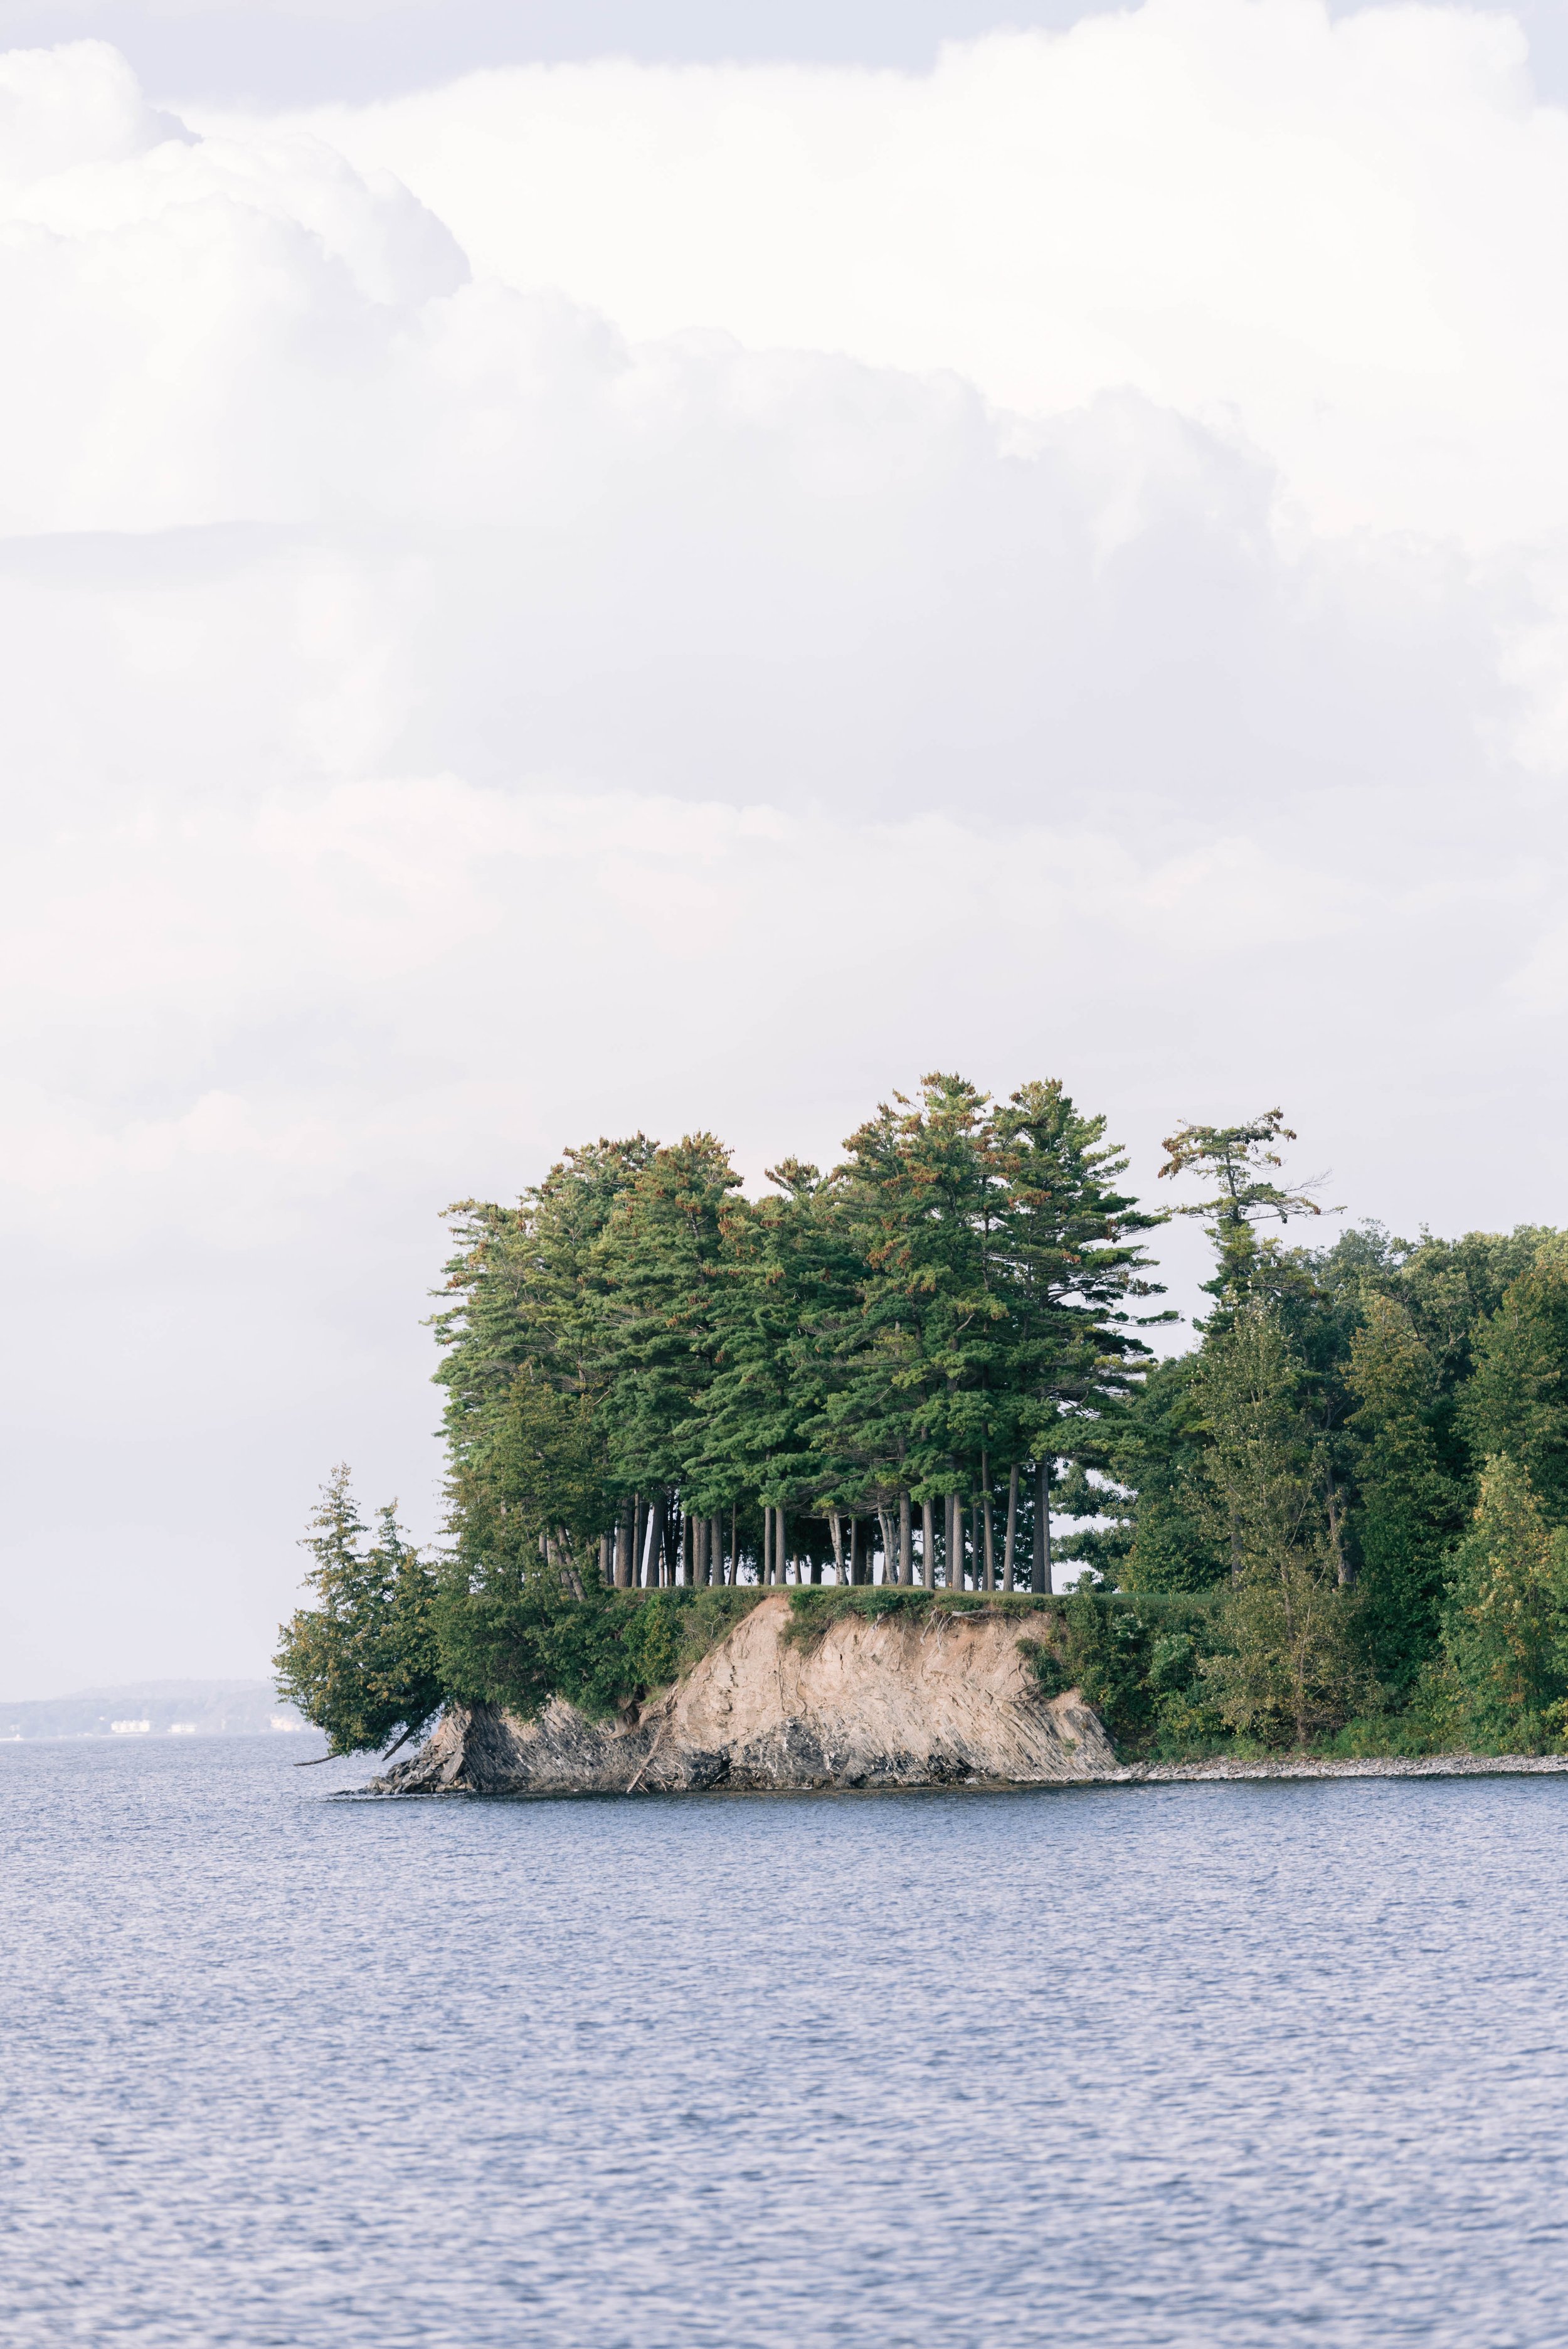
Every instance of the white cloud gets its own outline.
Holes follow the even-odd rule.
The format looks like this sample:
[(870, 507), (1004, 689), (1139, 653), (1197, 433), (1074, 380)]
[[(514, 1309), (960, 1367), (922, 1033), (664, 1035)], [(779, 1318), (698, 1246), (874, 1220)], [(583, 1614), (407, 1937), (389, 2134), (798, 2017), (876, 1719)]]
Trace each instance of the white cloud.
[(445, 89), (301, 118), (359, 163), (391, 168), (455, 230), (479, 274), (570, 292), (642, 337), (721, 324), (748, 342), (839, 350), (880, 366), (956, 368), (995, 400), (1024, 412), (1055, 412), (1129, 385), (1221, 427), (1233, 420), (1271, 454), (1316, 523), (1460, 532), (1482, 545), (1568, 518), (1556, 441), (1565, 388), (1564, 316), (1556, 295), (1568, 250), (1568, 113), (1532, 103), (1523, 36), (1509, 17), (1441, 8), (1373, 8), (1333, 23), (1318, 0), (1149, 0), (1140, 10), (1083, 20), (1068, 33), (999, 36), (948, 49), (931, 76), (742, 67), (655, 68), (606, 63), (470, 74)]
[[(6, 646), (0, 1216), (15, 1254), (11, 1544), (34, 1657), (80, 1649), (82, 1671), (257, 1664), (295, 1573), (290, 1538), (316, 1472), (343, 1453), (430, 1515), (423, 1292), (440, 1258), (435, 1211), (453, 1192), (515, 1189), (584, 1133), (716, 1123), (755, 1171), (789, 1146), (824, 1156), (877, 1093), (940, 1063), (999, 1081), (1058, 1071), (1144, 1154), (1172, 1120), (1284, 1099), (1356, 1207), (1445, 1222), (1549, 1214), (1562, 1107), (1537, 1081), (1529, 1128), (1497, 1148), (1501, 1104), (1534, 1068), (1560, 961), (1563, 469), (1542, 422), (1561, 390), (1562, 122), (1529, 105), (1503, 31), (1412, 9), (1336, 30), (1295, 0), (1156, 0), (1140, 16), (953, 54), (933, 78), (623, 67), (493, 77), (358, 117), (184, 129), (151, 113), (113, 53), (94, 44), (0, 60), (19, 159), (0, 205), (0, 312), (26, 364), (0, 378), (0, 626)], [(1481, 158), (1487, 182), (1460, 236), (1451, 191)], [(187, 1572), (207, 1526), (223, 1560), (206, 1589)]]

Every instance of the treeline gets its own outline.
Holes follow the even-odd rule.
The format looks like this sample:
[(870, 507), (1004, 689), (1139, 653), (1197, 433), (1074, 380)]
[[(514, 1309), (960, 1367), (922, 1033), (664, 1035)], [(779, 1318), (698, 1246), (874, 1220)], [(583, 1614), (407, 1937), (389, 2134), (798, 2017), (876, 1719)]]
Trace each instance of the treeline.
[(459, 1242), (439, 1315), (456, 1550), (476, 1588), (539, 1571), (624, 1587), (837, 1578), (870, 1583), (873, 1567), (904, 1584), (1049, 1588), (1049, 1506), (1066, 1421), (1100, 1413), (1130, 1391), (1149, 1353), (1129, 1309), (1154, 1293), (1140, 1240), (1157, 1221), (1118, 1187), (1127, 1163), (1056, 1084), (1029, 1084), (998, 1106), (959, 1078), (934, 1077), (913, 1103), (897, 1098), (848, 1140), (844, 1163), (827, 1175), (794, 1159), (769, 1171), (774, 1195), (748, 1201), (723, 1145), (706, 1133), (662, 1149), (642, 1136), (573, 1151), (513, 1209), (470, 1202), (453, 1211)]
[(1205, 1194), (1173, 1209), (1205, 1219), (1216, 1255), (1197, 1348), (1159, 1362), (1142, 1331), (1163, 1320), (1145, 1238), (1163, 1220), (1121, 1188), (1127, 1160), (1056, 1083), (1031, 1083), (997, 1103), (958, 1077), (935, 1076), (862, 1124), (830, 1173), (789, 1159), (754, 1201), (711, 1134), (662, 1148), (643, 1136), (574, 1149), (514, 1207), (464, 1202), (438, 1314), (451, 1512), (441, 1557), (417, 1559), (388, 1511), (368, 1548), (341, 1471), (310, 1534), (316, 1601), (285, 1630), (281, 1684), (343, 1751), (416, 1733), (448, 1697), (536, 1703), (556, 1689), (603, 1706), (668, 1676), (695, 1625), (722, 1626), (720, 1591), (820, 1582), (1047, 1596), (1068, 1559), (1079, 1591), (1060, 1611), (1055, 1671), (1078, 1676), (1126, 1745), (1177, 1752), (1220, 1742), (1551, 1743), (1568, 1717), (1568, 1243), (1544, 1229), (1407, 1245), (1369, 1226), (1317, 1249), (1290, 1245), (1284, 1226), (1318, 1204), (1281, 1179), (1279, 1112), (1236, 1128), (1183, 1127), (1167, 1142), (1163, 1177), (1201, 1177)]
[[(1198, 1348), (1154, 1368), (1096, 1433), (1109, 1520), (1079, 1542), (1101, 1584), (1131, 1609), (1188, 1597), (1210, 1601), (1191, 1652), (1149, 1708), (1176, 1730), (1211, 1729), (1270, 1744), (1335, 1733), (1346, 1750), (1535, 1749), (1561, 1743), (1568, 1727), (1568, 1236), (1545, 1226), (1408, 1243), (1370, 1224), (1315, 1250), (1258, 1238), (1251, 1213), (1210, 1203), (1218, 1262)], [(1258, 1154), (1260, 1127), (1232, 1136), (1245, 1193), (1243, 1153)]]

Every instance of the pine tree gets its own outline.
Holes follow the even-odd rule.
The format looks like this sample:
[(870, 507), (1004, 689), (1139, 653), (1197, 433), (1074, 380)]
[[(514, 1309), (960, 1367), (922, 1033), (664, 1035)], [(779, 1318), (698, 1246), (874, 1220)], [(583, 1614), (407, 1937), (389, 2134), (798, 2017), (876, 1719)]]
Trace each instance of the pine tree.
[(850, 1497), (864, 1506), (910, 1492), (913, 1504), (944, 1498), (950, 1529), (944, 1546), (948, 1587), (963, 1585), (963, 1544), (953, 1528), (960, 1503), (980, 1485), (988, 1451), (1006, 1412), (1006, 1304), (994, 1276), (1001, 1189), (992, 1154), (986, 1097), (960, 1076), (935, 1074), (923, 1079), (918, 1102), (897, 1094), (847, 1140), (843, 1195), (861, 1264), (859, 1310), (841, 1333), (838, 1393), (820, 1427), (820, 1440)]
[(1204, 1288), (1218, 1300), (1212, 1326), (1221, 1328), (1231, 1311), (1252, 1292), (1272, 1249), (1257, 1237), (1258, 1224), (1323, 1213), (1308, 1185), (1276, 1185), (1268, 1170), (1281, 1167), (1284, 1161), (1273, 1143), (1297, 1139), (1277, 1106), (1247, 1123), (1223, 1128), (1185, 1123), (1163, 1142), (1167, 1160), (1158, 1172), (1161, 1181), (1197, 1172), (1217, 1185), (1210, 1198), (1179, 1205), (1172, 1212), (1185, 1217), (1204, 1218), (1217, 1255), (1216, 1270)]
[[(841, 1332), (858, 1309), (859, 1263), (839, 1181), (790, 1158), (767, 1173), (781, 1195), (754, 1203), (732, 1201), (721, 1223), (721, 1262), (712, 1303), (715, 1372), (687, 1446), (686, 1473), (699, 1506), (727, 1504), (756, 1529), (760, 1568), (766, 1512), (818, 1512), (844, 1497), (842, 1464), (823, 1450), (822, 1433), (830, 1422), (838, 1385)], [(776, 1556), (768, 1572), (781, 1579)]]
[(1059, 1458), (1102, 1469), (1109, 1464), (1109, 1423), (1141, 1385), (1150, 1350), (1136, 1330), (1174, 1318), (1168, 1311), (1132, 1319), (1127, 1305), (1164, 1293), (1147, 1275), (1150, 1260), (1140, 1241), (1166, 1217), (1141, 1210), (1119, 1184), (1129, 1164), (1123, 1151), (1105, 1142), (1106, 1119), (1081, 1115), (1057, 1080), (1022, 1086), (994, 1113), (991, 1147), (1001, 1193), (994, 1278), (1007, 1305), (1007, 1329), (1003, 1379), (1007, 1402), (997, 1428), (1008, 1469), (1020, 1463), (1034, 1464), (1036, 1527), (1033, 1588), (1049, 1588), (1047, 1554), (1050, 1487)]
[(721, 1143), (707, 1133), (655, 1151), (618, 1200), (593, 1252), (603, 1288), (607, 1379), (601, 1414), (611, 1467), (622, 1489), (642, 1495), (649, 1506), (642, 1544), (654, 1579), (668, 1513), (683, 1487), (705, 1515), (722, 1508), (739, 1495), (728, 1491), (696, 1492), (692, 1471), (704, 1448), (704, 1428), (721, 1348), (717, 1317), (730, 1248), (726, 1225), (740, 1182)]
[(434, 1622), (435, 1580), (400, 1531), (393, 1502), (380, 1510), (378, 1540), (366, 1552), (359, 1547), (366, 1528), (357, 1514), (346, 1464), (338, 1465), (325, 1486), (303, 1543), (315, 1559), (305, 1581), (318, 1604), (297, 1611), (284, 1629), (275, 1664), (279, 1692), (326, 1734), (331, 1757), (392, 1743), (391, 1750), (420, 1733), (444, 1702)]

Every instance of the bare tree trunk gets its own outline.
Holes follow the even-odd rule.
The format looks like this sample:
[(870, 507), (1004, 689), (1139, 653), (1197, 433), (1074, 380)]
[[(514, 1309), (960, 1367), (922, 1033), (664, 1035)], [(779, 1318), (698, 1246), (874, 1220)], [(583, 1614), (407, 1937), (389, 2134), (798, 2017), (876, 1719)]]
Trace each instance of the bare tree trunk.
[(663, 1560), (663, 1535), (666, 1503), (665, 1492), (661, 1487), (650, 1500), (644, 1542), (645, 1581), (649, 1588), (658, 1588), (661, 1576)]
[(614, 1547), (613, 1537), (607, 1533), (602, 1533), (599, 1538), (599, 1567), (600, 1579), (603, 1584), (613, 1587), (614, 1581)]
[(564, 1528), (560, 1528), (552, 1543), (552, 1554), (558, 1571), (564, 1578), (573, 1598), (581, 1601), (586, 1596), (575, 1550), (569, 1535)]
[(906, 1487), (900, 1492), (898, 1579), (902, 1587), (913, 1586), (913, 1530), (911, 1496)]
[(961, 1503), (957, 1493), (950, 1493), (946, 1497), (945, 1578), (948, 1590), (963, 1589), (963, 1515)]
[(860, 1521), (857, 1514), (851, 1512), (849, 1522), (850, 1530), (849, 1547), (849, 1580), (851, 1586), (857, 1586), (861, 1579), (861, 1566), (859, 1553), (859, 1528)]
[(618, 1589), (631, 1587), (634, 1531), (634, 1500), (628, 1497), (623, 1504), (614, 1536), (614, 1585)]
[(1337, 1490), (1331, 1474), (1326, 1479), (1326, 1504), (1331, 1547), (1336, 1564), (1337, 1583), (1342, 1588), (1350, 1588), (1355, 1582), (1355, 1573), (1346, 1555), (1341, 1537), (1341, 1516)]
[(887, 1506), (879, 1504), (877, 1513), (882, 1545), (883, 1587), (891, 1586), (895, 1580), (897, 1573), (896, 1552), (892, 1512)]
[(1051, 1462), (1047, 1456), (1039, 1462), (1036, 1527), (1031, 1575), (1031, 1588), (1035, 1593), (1051, 1594), (1054, 1589), (1050, 1544), (1049, 1495), (1050, 1491)]
[(733, 1569), (736, 1581), (739, 1582), (738, 1506), (737, 1501), (732, 1501), (730, 1515), (730, 1554), (734, 1563)]
[(783, 1505), (779, 1505), (776, 1510), (776, 1546), (778, 1564), (778, 1579), (781, 1586), (787, 1584), (789, 1562), (787, 1516)]
[(1016, 1541), (1019, 1490), (1019, 1469), (1016, 1461), (1010, 1469), (1007, 1515), (1005, 1545), (1003, 1588), (1010, 1593), (1016, 1587)]
[(834, 1556), (836, 1578), (841, 1584), (844, 1579), (844, 1561), (842, 1535), (840, 1513), (836, 1508), (830, 1514), (830, 1526)]
[(922, 1540), (923, 1546), (922, 1576), (923, 1587), (929, 1591), (934, 1589), (935, 1542), (934, 1512), (933, 1503), (928, 1499), (922, 1503)]
[(985, 1585), (987, 1592), (995, 1592), (996, 1586), (995, 1580), (992, 1497), (989, 1473), (988, 1453), (983, 1453), (983, 1508), (984, 1528)]
[[(796, 1583), (820, 1583), (821, 1579), (821, 1568), (813, 1557), (796, 1557)], [(783, 1510), (779, 1510), (779, 1540), (784, 1547), (784, 1581), (789, 1581), (789, 1519)]]

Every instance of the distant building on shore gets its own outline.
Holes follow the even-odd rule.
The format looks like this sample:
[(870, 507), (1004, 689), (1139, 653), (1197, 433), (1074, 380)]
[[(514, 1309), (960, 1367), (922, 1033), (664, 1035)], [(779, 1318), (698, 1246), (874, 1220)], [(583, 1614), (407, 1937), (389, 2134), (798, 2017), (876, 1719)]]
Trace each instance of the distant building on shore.
[(0, 1704), (0, 1742), (119, 1737), (275, 1735), (303, 1733), (309, 1727), (294, 1709), (279, 1699), (270, 1682), (255, 1681), (173, 1681), (88, 1690), (56, 1698)]

